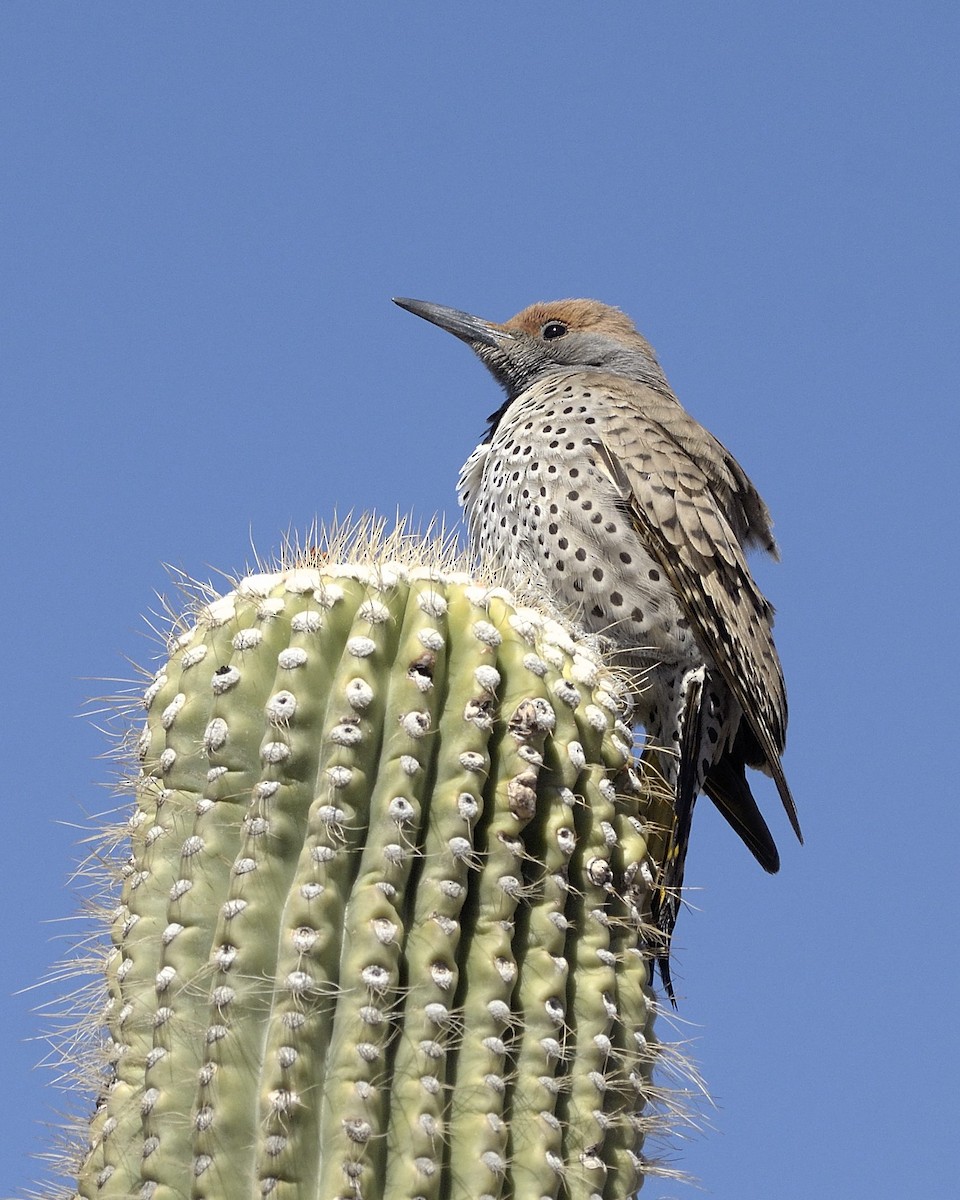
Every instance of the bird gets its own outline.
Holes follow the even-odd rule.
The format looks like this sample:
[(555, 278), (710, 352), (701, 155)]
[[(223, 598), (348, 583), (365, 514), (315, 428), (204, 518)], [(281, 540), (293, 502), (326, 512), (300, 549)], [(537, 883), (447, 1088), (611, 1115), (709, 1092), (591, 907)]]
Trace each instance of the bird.
[(505, 401), (490, 415), (483, 438), (461, 469), (458, 492), (475, 558), (499, 578), (539, 589), (589, 633), (601, 636), (637, 680), (635, 717), (645, 730), (644, 758), (655, 763), (670, 795), (671, 826), (653, 902), (657, 965), (665, 992), (676, 1007), (669, 951), (678, 916), (695, 802), (701, 792), (709, 797), (762, 867), (772, 875), (781, 866), (777, 846), (750, 788), (746, 767), (771, 775), (796, 837), (803, 842), (797, 809), (782, 767), (787, 721), (786, 685), (773, 637), (774, 609), (755, 583), (745, 556), (754, 547), (779, 558), (769, 510), (743, 468), (720, 441), (683, 409), (668, 382), (652, 347), (623, 311), (593, 299), (570, 299), (530, 305), (502, 324), (431, 302), (395, 297), (397, 305), (448, 332), (469, 345), (505, 391)]

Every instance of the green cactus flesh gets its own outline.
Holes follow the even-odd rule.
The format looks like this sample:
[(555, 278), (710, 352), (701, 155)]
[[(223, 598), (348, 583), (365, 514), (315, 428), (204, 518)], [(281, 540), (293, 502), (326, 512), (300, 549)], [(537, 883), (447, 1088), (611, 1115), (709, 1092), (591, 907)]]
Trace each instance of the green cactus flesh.
[(319, 564), (250, 576), (199, 610), (148, 690), (128, 859), (107, 962), (108, 1082), (89, 1127), (77, 1193), (89, 1200), (276, 1197), (280, 1200), (625, 1200), (642, 1182), (641, 1143), (657, 1050), (644, 927), (654, 868), (644, 799), (630, 766), (623, 694), (588, 646), (504, 593), (437, 570)]

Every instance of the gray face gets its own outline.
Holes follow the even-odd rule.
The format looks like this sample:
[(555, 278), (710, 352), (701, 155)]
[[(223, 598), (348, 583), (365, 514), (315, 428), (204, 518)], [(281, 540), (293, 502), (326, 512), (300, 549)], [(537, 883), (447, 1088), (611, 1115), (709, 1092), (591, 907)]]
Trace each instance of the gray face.
[[(562, 302), (541, 307), (542, 319), (536, 322), (524, 318), (529, 311), (503, 326), (458, 310), (418, 300), (396, 299), (398, 305), (450, 332), (471, 347), (512, 399), (546, 374), (573, 369), (593, 368), (662, 386), (665, 382), (652, 351), (639, 335), (624, 336), (622, 330), (612, 333), (595, 326), (578, 328), (575, 312), (584, 302)], [(523, 320), (522, 329), (514, 323)]]
[(507, 330), (495, 344), (485, 341), (472, 341), (471, 346), (511, 398), (517, 396), (545, 374), (577, 368), (591, 368), (645, 381), (660, 375), (654, 359), (640, 346), (625, 345), (622, 341), (596, 330), (577, 330), (553, 319), (547, 322), (537, 335)]

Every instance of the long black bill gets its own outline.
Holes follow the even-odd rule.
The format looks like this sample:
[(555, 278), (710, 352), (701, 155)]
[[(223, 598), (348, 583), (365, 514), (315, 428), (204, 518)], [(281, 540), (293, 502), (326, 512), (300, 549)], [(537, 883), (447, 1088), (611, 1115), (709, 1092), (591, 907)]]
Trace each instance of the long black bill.
[(459, 310), (420, 300), (394, 297), (393, 302), (402, 308), (434, 324), (473, 346), (477, 345), (500, 346), (510, 335), (497, 324)]

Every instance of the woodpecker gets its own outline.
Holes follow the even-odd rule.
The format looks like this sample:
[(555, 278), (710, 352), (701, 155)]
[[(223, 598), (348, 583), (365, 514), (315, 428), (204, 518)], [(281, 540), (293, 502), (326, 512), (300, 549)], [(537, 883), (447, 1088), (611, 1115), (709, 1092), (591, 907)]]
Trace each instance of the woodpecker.
[(673, 797), (670, 841), (654, 901), (658, 966), (667, 995), (676, 1003), (668, 956), (678, 913), (695, 800), (705, 791), (766, 872), (779, 870), (779, 852), (745, 778), (747, 766), (772, 776), (793, 829), (803, 842), (795, 804), (781, 766), (788, 712), (782, 670), (772, 636), (774, 609), (756, 586), (744, 554), (757, 547), (778, 558), (769, 511), (742, 467), (724, 446), (680, 406), (649, 343), (622, 311), (591, 299), (536, 303), (502, 324), (424, 301), (397, 298), (396, 304), (466, 341), (500, 384), (507, 397), (490, 417), (486, 433), (461, 470), (458, 490), (473, 551), (481, 566), (504, 580), (540, 588), (585, 630), (606, 639), (617, 663), (636, 671), (636, 714), (646, 733), (645, 759), (654, 763)]

